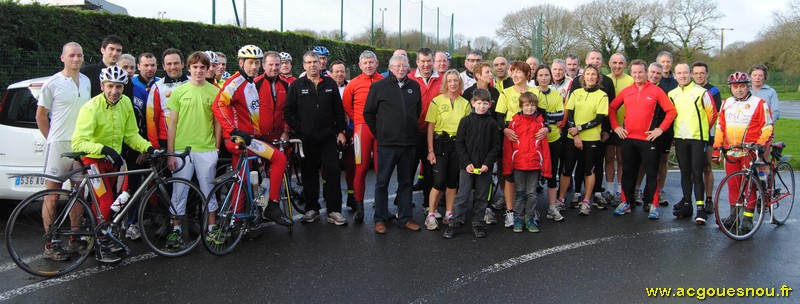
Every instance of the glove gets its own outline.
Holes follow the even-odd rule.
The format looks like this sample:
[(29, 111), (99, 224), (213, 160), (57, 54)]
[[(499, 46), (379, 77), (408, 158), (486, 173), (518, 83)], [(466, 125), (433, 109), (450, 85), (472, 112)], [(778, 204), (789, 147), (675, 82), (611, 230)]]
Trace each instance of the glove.
[(155, 148), (151, 146), (147, 148), (146, 153), (147, 155), (151, 155), (155, 152)]
[(117, 167), (122, 165), (123, 164), (123, 160), (121, 156), (113, 149), (107, 146), (105, 146), (101, 149), (101, 153), (105, 155), (107, 160), (111, 162), (113, 166)]
[(720, 149), (716, 148), (715, 148), (712, 153), (712, 158), (719, 158), (720, 156)]
[(232, 136), (238, 136), (243, 138), (245, 142), (245, 144), (249, 146), (251, 144), (253, 137), (252, 135), (248, 134), (248, 133), (238, 129), (234, 129), (230, 134)]

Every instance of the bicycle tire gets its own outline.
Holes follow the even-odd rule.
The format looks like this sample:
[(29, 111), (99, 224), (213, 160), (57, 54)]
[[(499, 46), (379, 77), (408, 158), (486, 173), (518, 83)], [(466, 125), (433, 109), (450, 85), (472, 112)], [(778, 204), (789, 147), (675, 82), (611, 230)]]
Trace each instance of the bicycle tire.
[(247, 219), (237, 219), (234, 213), (234, 197), (237, 196), (241, 198), (245, 204), (250, 204), (250, 200), (244, 190), (235, 193), (234, 186), (237, 182), (233, 179), (229, 179), (216, 184), (212, 189), (207, 200), (210, 201), (212, 197), (216, 199), (219, 208), (212, 213), (216, 214), (216, 218), (215, 228), (219, 228), (219, 234), (224, 237), (215, 239), (210, 237), (208, 226), (210, 213), (207, 207), (204, 212), (202, 229), (204, 237), (202, 239), (203, 245), (210, 253), (218, 256), (222, 256), (231, 252), (236, 248), (243, 238), (247, 223)]
[(788, 218), (793, 208), (795, 192), (795, 179), (793, 169), (789, 163), (781, 160), (775, 167), (775, 171), (773, 173), (773, 184), (775, 185), (773, 191), (772, 196), (774, 200), (770, 206), (771, 223), (778, 225), (783, 225)]
[(670, 146), (670, 147), (667, 160), (669, 165), (674, 166), (678, 166), (678, 161), (674, 143), (673, 145), (672, 143)]
[[(296, 211), (300, 214), (305, 214), (305, 210), (306, 204), (305, 199), (303, 193), (303, 188), (299, 166), (294, 168), (295, 174), (286, 174), (284, 181), (284, 191), (290, 190), (291, 196), (292, 198), (290, 202), (295, 211)], [(291, 178), (294, 176), (294, 178), (291, 183), (287, 183), (286, 177)], [(289, 196), (288, 192), (286, 196)]]
[[(150, 187), (142, 199), (138, 217), (142, 238), (147, 246), (155, 253), (161, 256), (173, 258), (183, 256), (192, 250), (199, 244), (202, 237), (202, 222), (201, 218), (206, 207), (206, 198), (201, 191), (198, 186), (188, 180), (174, 177), (165, 179), (163, 185), (158, 183)], [(187, 187), (185, 215), (181, 217), (181, 233), (178, 245), (170, 244), (168, 239), (172, 230), (170, 219), (175, 212), (171, 202), (173, 190), (175, 185), (181, 185)]]
[[(52, 228), (50, 233), (46, 232), (42, 222), (42, 208), (44, 208), (44, 197), (50, 195), (58, 195), (54, 217), (54, 221), (63, 215), (71, 192), (63, 189), (49, 189), (35, 193), (21, 202), (14, 210), (10, 216), (6, 226), (5, 239), (8, 252), (13, 261), (23, 270), (33, 275), (44, 277), (54, 277), (63, 275), (72, 271), (79, 267), (93, 251), (94, 245), (94, 236), (95, 218), (92, 214), (90, 205), (81, 197), (76, 197), (75, 204), (79, 204), (83, 209), (78, 231), (71, 230), (71, 218), (66, 215), (66, 220), (57, 228)], [(69, 252), (66, 261), (56, 261), (44, 257), (43, 251), (49, 240), (54, 239), (59, 240), (65, 249), (70, 248), (70, 236), (83, 239), (86, 243), (86, 248)]]
[[(745, 170), (741, 170), (732, 173), (728, 175), (721, 181), (716, 190), (715, 195), (715, 202), (714, 206), (715, 210), (716, 222), (720, 230), (728, 237), (734, 240), (740, 241), (748, 239), (754, 235), (760, 227), (764, 217), (764, 205), (761, 195), (764, 191), (759, 179), (754, 175)], [(742, 230), (742, 224), (744, 220), (743, 210), (746, 204), (755, 200), (755, 205), (754, 216), (752, 220), (752, 229), (748, 231)], [(735, 193), (736, 209), (732, 208), (729, 198), (729, 193)], [(730, 188), (731, 182), (735, 182), (737, 179), (741, 181), (739, 187)], [(730, 225), (723, 225), (725, 221)]]

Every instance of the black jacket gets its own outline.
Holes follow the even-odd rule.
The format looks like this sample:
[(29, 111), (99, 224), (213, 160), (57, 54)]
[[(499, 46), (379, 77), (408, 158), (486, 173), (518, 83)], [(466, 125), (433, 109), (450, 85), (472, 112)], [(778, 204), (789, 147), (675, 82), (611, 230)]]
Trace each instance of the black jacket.
[[(499, 97), (500, 92), (495, 88), (490, 86), (487, 91), (489, 92), (492, 99), (491, 102), (491, 106), (488, 113), (493, 117), (495, 117), (495, 111)], [(473, 85), (463, 91), (462, 95), (465, 99), (471, 103), (472, 98), (475, 90), (477, 90), (477, 84), (473, 84)], [(513, 86), (513, 81), (511, 85)], [(511, 78), (506, 78), (509, 79)]]
[(284, 119), (303, 141), (319, 142), (331, 139), (335, 140), (337, 134), (345, 130), (346, 125), (343, 107), (337, 84), (333, 79), (326, 77), (321, 77), (321, 81), (316, 85), (305, 76), (296, 80), (289, 86), (284, 109)]
[[(106, 68), (105, 64), (101, 62), (97, 64), (84, 66), (80, 71), (90, 79), (91, 87), (91, 96), (93, 97), (98, 95), (102, 93), (99, 77), (102, 69)], [(133, 79), (129, 79), (125, 86), (123, 91), (123, 95), (128, 96), (130, 100), (134, 100), (133, 91)]]
[(421, 114), (421, 93), (419, 84), (415, 81), (406, 77), (400, 87), (398, 80), (391, 75), (372, 84), (367, 97), (363, 115), (366, 123), (377, 140), (378, 145), (389, 146), (412, 146), (416, 145), (418, 133), (418, 120)]
[(479, 168), (483, 165), (490, 167), (496, 161), (500, 151), (502, 138), (500, 128), (495, 119), (491, 116), (487, 114), (477, 114), (473, 112), (462, 119), (458, 127), (456, 138), (456, 150), (459, 155), (459, 169), (464, 169), (471, 163), (475, 168)]

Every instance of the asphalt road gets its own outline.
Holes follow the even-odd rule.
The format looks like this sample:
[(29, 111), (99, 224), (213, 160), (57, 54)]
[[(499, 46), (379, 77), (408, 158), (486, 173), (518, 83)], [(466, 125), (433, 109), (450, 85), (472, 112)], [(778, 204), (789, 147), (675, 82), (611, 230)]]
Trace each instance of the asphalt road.
[(781, 118), (800, 119), (800, 101), (780, 101), (779, 104), (781, 111)]
[[(499, 225), (490, 226), (487, 238), (477, 239), (464, 227), (453, 240), (442, 239), (442, 231), (409, 232), (391, 224), (387, 235), (375, 235), (371, 226), (373, 177), (370, 173), (367, 192), (367, 223), (337, 227), (323, 221), (296, 226), (291, 233), (284, 227), (271, 227), (258, 239), (244, 242), (231, 254), (220, 258), (207, 253), (201, 246), (187, 256), (175, 259), (156, 257), (140, 242), (128, 242), (135, 250), (118, 267), (101, 266), (90, 257), (77, 271), (59, 278), (47, 280), (32, 277), (16, 267), (2, 248), (0, 256), (0, 301), (19, 303), (212, 303), (508, 303), (559, 302), (582, 303), (683, 302), (687, 299), (647, 298), (646, 288), (659, 287), (686, 288), (709, 287), (775, 288), (777, 295), (784, 284), (793, 289), (788, 298), (709, 298), (704, 301), (716, 303), (745, 302), (798, 302), (800, 290), (800, 246), (796, 240), (800, 230), (800, 210), (794, 211), (787, 225), (779, 227), (767, 224), (749, 241), (737, 242), (726, 238), (714, 225), (696, 226), (692, 221), (674, 219), (670, 207), (660, 207), (661, 219), (653, 222), (640, 208), (627, 216), (615, 217), (611, 210), (593, 210), (590, 217), (579, 217), (574, 209), (565, 212), (566, 221), (557, 223), (543, 218), (540, 233), (515, 233)], [(677, 172), (668, 177), (667, 190), (671, 199), (677, 199), (680, 192)], [(421, 223), (425, 219), (420, 207), (421, 193), (416, 191), (414, 219)], [(4, 227), (9, 212), (4, 212), (0, 228)], [(716, 172), (718, 182), (723, 172)]]

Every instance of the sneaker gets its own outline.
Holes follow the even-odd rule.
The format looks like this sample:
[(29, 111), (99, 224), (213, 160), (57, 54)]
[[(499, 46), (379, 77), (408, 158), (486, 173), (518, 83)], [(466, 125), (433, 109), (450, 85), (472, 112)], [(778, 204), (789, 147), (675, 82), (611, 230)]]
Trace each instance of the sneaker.
[(659, 199), (658, 199), (660, 207), (661, 206), (668, 206), (669, 204), (669, 202), (667, 198), (667, 194), (665, 190), (660, 190), (659, 193)]
[(495, 201), (492, 205), (492, 208), (496, 210), (501, 210), (505, 209), (505, 200), (503, 196), (501, 194)]
[(446, 213), (443, 219), (443, 223), (445, 224), (449, 224), (451, 219), (453, 215), (452, 212), (446, 212)]
[(736, 206), (732, 206), (729, 216), (721, 220), (723, 226), (730, 230), (737, 221), (739, 217), (740, 209), (741, 207)]
[(621, 193), (618, 192), (614, 194), (611, 201), (613, 202), (611, 203), (613, 207), (617, 207), (618, 205), (622, 203), (622, 197)]
[(316, 221), (318, 220), (320, 216), (318, 211), (314, 210), (308, 210), (302, 217), (302, 221), (307, 223), (311, 223)]
[(589, 202), (590, 201), (582, 201), (584, 202), (580, 203), (580, 209), (579, 214), (584, 216), (588, 216), (590, 213), (591, 208)]
[(612, 203), (614, 199), (614, 195), (613, 195), (608, 191), (606, 191), (602, 193), (603, 198), (605, 199), (607, 203), (611, 204)]
[(50, 242), (45, 246), (44, 255), (44, 259), (49, 259), (55, 261), (64, 261), (69, 259), (69, 255), (67, 251), (62, 246), (61, 242), (57, 241), (55, 242)]
[[(263, 211), (262, 216), (264, 218), (270, 219), (274, 222), (279, 225), (288, 227), (293, 225), (294, 223), (293, 219), (287, 216), (280, 207), (279, 203), (274, 201), (269, 201)], [(318, 219), (318, 212), (317, 217)]]
[(474, 236), (477, 238), (482, 238), (486, 237), (486, 227), (484, 226), (477, 226), (473, 227)]
[(443, 234), (443, 238), (448, 239), (452, 239), (455, 235), (458, 228), (459, 227), (449, 226), (449, 224), (446, 228), (444, 233)]
[(211, 243), (217, 245), (221, 245), (225, 243), (225, 237), (223, 233), (219, 228), (215, 226), (212, 230), (208, 231), (205, 238), (208, 243)]
[(561, 211), (566, 210), (566, 206), (563, 199), (559, 198), (556, 201), (556, 210)]
[(506, 209), (504, 220), (504, 225), (506, 228), (510, 228), (514, 226), (515, 224), (515, 220), (513, 211), (507, 210)]
[(81, 238), (77, 238), (71, 237), (67, 243), (66, 252), (70, 252), (70, 253), (74, 252), (83, 253), (89, 248), (89, 242), (86, 240)]
[(495, 217), (495, 213), (493, 212), (491, 208), (486, 208), (484, 219), (484, 222), (488, 225), (493, 225), (497, 223), (497, 221)]
[(741, 225), (740, 233), (742, 234), (746, 234), (750, 232), (753, 228), (753, 219), (752, 217), (744, 216)]
[(121, 259), (121, 258), (109, 250), (105, 248), (100, 248), (96, 257), (97, 261), (101, 262), (102, 263), (116, 263), (122, 260)]
[(580, 193), (575, 193), (573, 196), (570, 206), (571, 208), (576, 209), (580, 208), (580, 203), (581, 197), (582, 197)]
[(656, 220), (659, 219), (659, 213), (657, 207), (654, 205), (650, 205), (650, 207), (648, 217), (650, 219)]
[(127, 228), (126, 233), (126, 237), (131, 240), (138, 240), (141, 236), (141, 234), (138, 225), (134, 224), (132, 224)]
[(124, 249), (123, 247), (107, 238), (101, 238), (99, 241), (100, 247), (105, 249), (113, 253), (117, 253), (123, 251)]
[(562, 221), (564, 218), (560, 213), (558, 209), (552, 210), (554, 209), (549, 209), (547, 215), (545, 216), (549, 219), (551, 219), (557, 222)]
[(513, 222), (513, 232), (517, 233), (521, 233), (523, 230), (524, 226), (524, 222), (523, 218), (519, 217), (514, 217)]
[(338, 226), (346, 225), (348, 223), (346, 219), (344, 218), (340, 212), (329, 212), (327, 216), (327, 222), (330, 223), (334, 224)]
[(634, 200), (636, 205), (643, 205), (643, 192), (641, 189), (637, 189), (635, 193), (635, 195)]
[(631, 212), (631, 209), (630, 204), (626, 203), (628, 202), (624, 202), (620, 204), (615, 208), (614, 213), (616, 215), (623, 215)]
[(438, 222), (435, 216), (429, 214), (426, 218), (425, 223), (424, 223), (427, 229), (427, 230), (431, 231), (439, 229)]
[(165, 245), (166, 246), (164, 247), (177, 249), (180, 248), (183, 243), (183, 240), (181, 236), (181, 232), (177, 230), (173, 230), (168, 236), (167, 234), (167, 240)]
[(705, 225), (705, 224), (707, 220), (707, 216), (705, 212), (704, 208), (697, 208), (697, 214), (695, 220), (696, 224), (699, 225)]
[(706, 214), (714, 214), (714, 208), (713, 201), (711, 197), (707, 197), (705, 201), (704, 210)]
[[(347, 194), (346, 206), (350, 208), (351, 211), (354, 211), (356, 207), (354, 194), (353, 196), (352, 192)], [(350, 190), (347, 191), (350, 192)]]
[(606, 209), (608, 204), (603, 194), (599, 193), (595, 193), (594, 196), (593, 205), (598, 208), (597, 209), (601, 210)]
[(531, 217), (527, 217), (525, 221), (525, 225), (528, 231), (532, 233), (537, 233), (540, 231), (538, 227), (538, 222), (537, 217), (533, 216)]
[(684, 202), (678, 210), (673, 212), (673, 215), (677, 217), (678, 218), (687, 218), (691, 217), (693, 213), (693, 209), (691, 204)]

